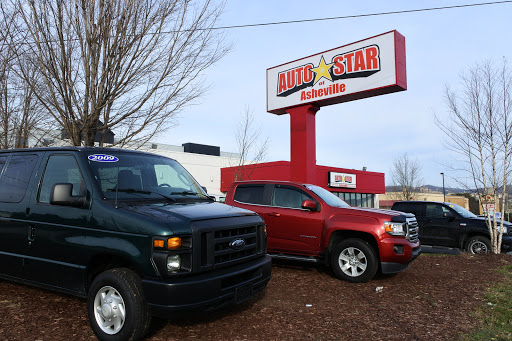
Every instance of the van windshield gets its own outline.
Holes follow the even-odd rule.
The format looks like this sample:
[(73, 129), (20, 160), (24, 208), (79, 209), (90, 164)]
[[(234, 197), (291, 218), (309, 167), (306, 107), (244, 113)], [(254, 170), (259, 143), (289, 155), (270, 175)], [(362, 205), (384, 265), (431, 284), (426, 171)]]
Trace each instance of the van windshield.
[(138, 199), (166, 199), (173, 201), (184, 199), (210, 199), (206, 193), (190, 174), (175, 160), (155, 155), (115, 151), (107, 154), (100, 154), (88, 153), (87, 160), (98, 186), (101, 190), (104, 198), (109, 200)]
[(323, 188), (315, 185), (304, 185), (305, 187), (313, 192), (317, 195), (328, 205), (334, 207), (339, 207), (343, 208), (350, 207), (347, 203), (340, 198)]

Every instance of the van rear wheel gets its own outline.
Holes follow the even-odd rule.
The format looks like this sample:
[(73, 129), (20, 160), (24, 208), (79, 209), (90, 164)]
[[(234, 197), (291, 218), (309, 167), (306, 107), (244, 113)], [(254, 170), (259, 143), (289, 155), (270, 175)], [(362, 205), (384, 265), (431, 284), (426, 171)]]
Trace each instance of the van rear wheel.
[(374, 250), (366, 241), (356, 238), (344, 240), (335, 246), (331, 255), (331, 265), (334, 272), (337, 277), (344, 280), (355, 283), (359, 283), (366, 282), (373, 278), (377, 271), (377, 258)]
[(141, 282), (139, 276), (131, 270), (124, 268), (114, 268), (106, 271), (98, 275), (93, 281), (89, 290), (87, 304), (88, 314), (92, 329), (100, 340), (110, 341), (133, 340), (138, 340), (142, 338), (147, 331), (150, 324), (151, 316), (146, 302), (144, 296)]

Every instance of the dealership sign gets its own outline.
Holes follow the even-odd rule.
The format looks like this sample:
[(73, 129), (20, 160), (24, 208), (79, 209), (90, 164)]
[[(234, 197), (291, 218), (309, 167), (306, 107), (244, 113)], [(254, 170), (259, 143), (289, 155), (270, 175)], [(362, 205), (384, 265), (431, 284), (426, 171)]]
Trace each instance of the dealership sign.
[(351, 188), (356, 188), (356, 175), (354, 174), (341, 173), (333, 172), (329, 172), (329, 187)]
[(267, 111), (276, 114), (284, 114), (287, 108), (307, 104), (313, 104), (317, 106), (323, 106), (400, 91), (407, 90), (405, 54), (405, 38), (395, 30), (380, 35), (278, 66), (267, 69)]

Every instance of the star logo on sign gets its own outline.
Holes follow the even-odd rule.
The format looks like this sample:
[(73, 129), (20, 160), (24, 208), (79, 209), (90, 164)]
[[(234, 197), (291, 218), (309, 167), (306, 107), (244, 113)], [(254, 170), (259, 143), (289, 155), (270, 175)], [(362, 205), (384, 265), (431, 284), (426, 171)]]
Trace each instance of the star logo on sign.
[(316, 75), (314, 80), (314, 84), (316, 84), (322, 77), (332, 81), (332, 79), (331, 75), (329, 71), (333, 66), (333, 64), (326, 64), (323, 55), (319, 64), (317, 68), (312, 68), (311, 71), (315, 72)]

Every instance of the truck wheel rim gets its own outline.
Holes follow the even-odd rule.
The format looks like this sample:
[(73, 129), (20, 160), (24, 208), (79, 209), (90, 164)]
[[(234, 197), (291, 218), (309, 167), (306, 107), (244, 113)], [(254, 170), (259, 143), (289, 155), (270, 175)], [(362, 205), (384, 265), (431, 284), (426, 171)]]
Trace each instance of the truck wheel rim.
[(470, 252), (473, 254), (487, 253), (488, 251), (487, 245), (484, 242), (476, 240), (470, 244)]
[(96, 321), (101, 330), (107, 334), (112, 335), (118, 333), (124, 325), (126, 317), (126, 311), (124, 301), (119, 292), (114, 288), (110, 286), (105, 286), (100, 289), (95, 296), (94, 305), (94, 312)]
[(363, 274), (367, 267), (367, 259), (365, 255), (362, 251), (354, 247), (350, 247), (343, 250), (340, 254), (338, 260), (340, 269), (347, 275), (351, 277), (357, 277)]

